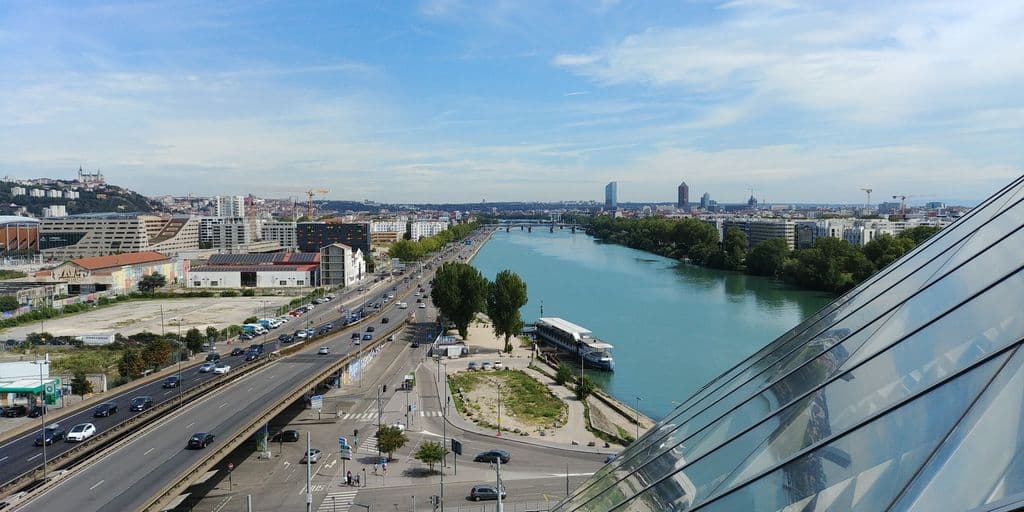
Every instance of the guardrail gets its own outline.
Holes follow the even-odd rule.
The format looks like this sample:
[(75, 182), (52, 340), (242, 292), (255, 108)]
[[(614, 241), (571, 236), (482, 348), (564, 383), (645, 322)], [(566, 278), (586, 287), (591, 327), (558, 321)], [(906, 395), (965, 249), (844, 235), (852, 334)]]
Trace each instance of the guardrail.
[[(283, 399), (275, 402), (261, 411), (259, 415), (228, 442), (196, 462), (191, 467), (184, 471), (181, 477), (162, 488), (141, 510), (150, 511), (159, 511), (190, 486), (194, 479), (207, 473), (225, 456), (240, 446), (263, 426), (293, 403), (303, 397), (311, 386), (330, 379), (340, 369), (362, 355), (362, 352), (348, 354), (312, 377), (301, 381), (288, 392)], [(397, 333), (405, 326), (405, 322), (399, 322), (390, 330), (386, 331), (382, 337), (367, 344), (365, 348), (371, 350), (387, 342), (385, 337)], [(289, 355), (299, 350), (303, 345), (288, 347)]]

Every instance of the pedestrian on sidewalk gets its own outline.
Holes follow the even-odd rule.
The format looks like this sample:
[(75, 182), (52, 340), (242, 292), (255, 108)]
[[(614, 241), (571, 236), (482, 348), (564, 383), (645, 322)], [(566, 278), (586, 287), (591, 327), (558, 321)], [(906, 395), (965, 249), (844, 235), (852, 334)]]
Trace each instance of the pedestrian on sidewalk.
[(351, 471), (348, 471), (346, 475), (346, 484), (350, 486), (352, 485), (353, 481), (353, 475)]
[(354, 478), (355, 478), (355, 486), (358, 487), (360, 486), (360, 477), (357, 473)]

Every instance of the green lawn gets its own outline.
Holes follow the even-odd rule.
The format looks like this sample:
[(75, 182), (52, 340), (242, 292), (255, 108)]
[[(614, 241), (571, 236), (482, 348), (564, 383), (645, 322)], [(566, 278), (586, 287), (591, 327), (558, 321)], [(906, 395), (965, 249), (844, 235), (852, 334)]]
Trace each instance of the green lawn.
[[(449, 376), (452, 389), (460, 388), (467, 393), (481, 386), (496, 388), (499, 382), (502, 390), (502, 404), (521, 421), (541, 425), (548, 425), (560, 421), (566, 407), (563, 402), (551, 394), (545, 386), (521, 371), (516, 370), (463, 372)], [(466, 406), (457, 399), (457, 406), (461, 411)]]

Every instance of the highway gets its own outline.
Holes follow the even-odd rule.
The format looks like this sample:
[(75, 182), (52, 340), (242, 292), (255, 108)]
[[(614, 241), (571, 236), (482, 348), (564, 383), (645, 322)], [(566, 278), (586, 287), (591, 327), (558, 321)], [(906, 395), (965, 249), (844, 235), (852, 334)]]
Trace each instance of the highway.
[[(181, 388), (163, 389), (162, 380), (113, 390), (102, 401), (112, 401), (118, 404), (117, 414), (107, 417), (93, 418), (93, 406), (63, 415), (50, 413), (45, 420), (46, 424), (58, 423), (67, 430), (78, 423), (94, 423), (98, 434), (141, 413), (128, 410), (130, 401), (134, 396), (152, 396), (155, 405), (165, 401), (178, 399), (179, 394), (206, 381), (223, 377), (212, 373), (200, 373), (197, 366), (204, 359), (199, 358), (183, 363), (181, 372), (182, 384)], [(33, 444), (39, 431), (38, 422), (34, 430), (0, 443), (0, 482), (7, 483), (26, 473), (42, 466), (43, 458), (43, 448)], [(317, 316), (318, 323), (326, 316), (326, 312), (341, 304), (356, 310), (367, 302), (366, 296), (374, 291), (354, 297), (354, 290), (347, 294), (338, 297), (333, 301), (318, 307), (306, 316)], [(273, 336), (265, 336), (254, 342), (266, 340), (266, 353), (277, 349), (277, 334), (290, 331), (289, 325), (306, 324), (305, 319), (295, 319), (277, 330)], [(48, 460), (72, 448), (74, 444), (60, 441), (46, 447), (46, 456)], [(231, 366), (232, 372), (246, 364), (243, 356), (225, 356), (220, 360)]]
[[(401, 321), (409, 311), (396, 308), (397, 301), (407, 301), (414, 309), (413, 288), (419, 282), (411, 281), (398, 286), (397, 299), (381, 310), (383, 314), (362, 325), (340, 330), (321, 341), (313, 342), (302, 352), (277, 361), (210, 394), (165, 417), (149, 428), (106, 453), (103, 457), (77, 469), (50, 489), (18, 510), (46, 512), (72, 510), (78, 512), (135, 510), (146, 504), (152, 495), (177, 478), (181, 472), (204, 455), (201, 451), (185, 450), (185, 443), (192, 433), (204, 431), (221, 434), (207, 450), (214, 449), (228, 441), (229, 436), (250, 423), (253, 415), (265, 404), (280, 402), (295, 385), (312, 374), (322, 371), (346, 354), (360, 349), (351, 343), (350, 334), (371, 325), (382, 331), (382, 316)], [(324, 344), (331, 348), (331, 355), (316, 355), (316, 349)], [(421, 282), (429, 280), (432, 274), (424, 272)]]

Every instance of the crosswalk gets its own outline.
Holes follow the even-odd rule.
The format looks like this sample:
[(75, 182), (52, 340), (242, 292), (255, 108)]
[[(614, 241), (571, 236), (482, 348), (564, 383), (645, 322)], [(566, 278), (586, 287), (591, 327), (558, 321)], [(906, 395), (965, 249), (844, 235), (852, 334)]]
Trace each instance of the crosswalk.
[(376, 437), (371, 435), (366, 438), (367, 439), (361, 441), (358, 449), (358, 453), (377, 455), (377, 441)]
[[(344, 420), (369, 421), (376, 422), (378, 417), (376, 412), (370, 412), (368, 413), (346, 413), (342, 415), (341, 419)], [(443, 412), (439, 410), (431, 410), (427, 411), (416, 411), (420, 417), (439, 417), (443, 416)]]
[(358, 492), (358, 489), (343, 489), (328, 493), (316, 511), (320, 512), (348, 512)]

